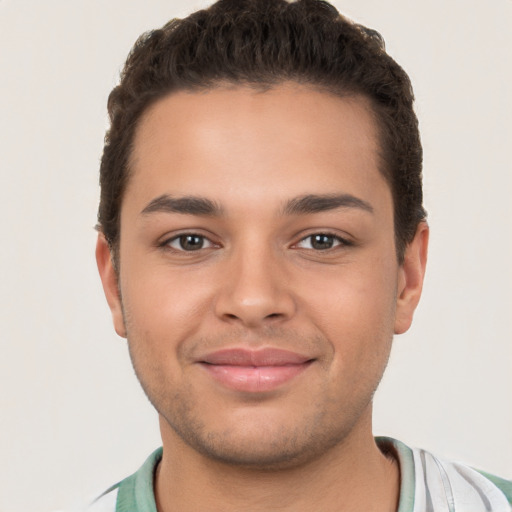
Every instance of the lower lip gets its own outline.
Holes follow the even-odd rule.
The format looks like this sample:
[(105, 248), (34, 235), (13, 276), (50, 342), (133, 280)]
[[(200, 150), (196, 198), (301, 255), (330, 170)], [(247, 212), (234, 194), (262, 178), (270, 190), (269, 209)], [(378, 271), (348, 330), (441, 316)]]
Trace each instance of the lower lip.
[(246, 366), (224, 365), (217, 365), (202, 363), (201, 366), (216, 380), (225, 386), (234, 390), (252, 393), (270, 391), (275, 389), (289, 381), (307, 369), (312, 361), (308, 361), (301, 364), (295, 364), (279, 366), (262, 366), (258, 367)]

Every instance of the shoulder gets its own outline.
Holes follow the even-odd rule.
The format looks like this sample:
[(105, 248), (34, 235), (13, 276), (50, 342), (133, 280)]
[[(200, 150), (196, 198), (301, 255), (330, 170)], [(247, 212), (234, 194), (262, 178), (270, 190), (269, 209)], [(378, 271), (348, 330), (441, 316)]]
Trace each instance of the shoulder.
[(90, 504), (85, 510), (85, 512), (116, 512), (116, 507), (118, 491), (120, 483), (113, 486), (106, 491)]
[(477, 470), (478, 472), (502, 491), (505, 495), (510, 503), (512, 504), (512, 480), (503, 479), (503, 478), (493, 475), (481, 470)]
[(413, 451), (417, 478), (423, 481), (425, 492), (425, 498), (428, 502), (429, 496), (434, 502), (437, 497), (443, 495), (456, 505), (456, 510), (464, 510), (468, 509), (491, 511), (512, 511), (510, 505), (512, 500), (511, 489), (512, 484), (508, 481), (477, 470), (461, 463), (453, 461), (448, 461), (425, 450), (414, 448)]
[(162, 448), (159, 448), (149, 456), (142, 466), (133, 474), (108, 489), (89, 505), (84, 512), (130, 512), (134, 510), (145, 512), (156, 512), (156, 508), (153, 490), (153, 482), (155, 470), (162, 456)]
[(410, 448), (398, 441), (387, 438), (378, 438), (377, 443), (385, 450), (393, 449), (400, 464), (401, 476), (401, 485), (400, 502), (405, 506), (399, 508), (399, 512), (409, 510), (416, 512), (427, 510), (446, 511), (456, 510), (462, 512), (511, 512), (512, 494), (512, 482), (472, 468), (461, 463), (450, 461), (440, 458), (425, 450), (416, 448)]

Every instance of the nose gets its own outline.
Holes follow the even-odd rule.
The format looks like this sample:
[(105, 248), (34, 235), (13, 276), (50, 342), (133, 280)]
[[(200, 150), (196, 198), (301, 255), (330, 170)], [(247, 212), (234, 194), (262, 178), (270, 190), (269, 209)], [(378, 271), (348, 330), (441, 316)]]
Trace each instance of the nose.
[(295, 313), (296, 305), (291, 291), (289, 275), (286, 271), (284, 257), (273, 253), (270, 249), (263, 247), (258, 250), (253, 246), (246, 249), (236, 251), (226, 263), (226, 269), (220, 277), (221, 283), (215, 306), (217, 316), (223, 321), (241, 325), (252, 328), (284, 322), (292, 317)]

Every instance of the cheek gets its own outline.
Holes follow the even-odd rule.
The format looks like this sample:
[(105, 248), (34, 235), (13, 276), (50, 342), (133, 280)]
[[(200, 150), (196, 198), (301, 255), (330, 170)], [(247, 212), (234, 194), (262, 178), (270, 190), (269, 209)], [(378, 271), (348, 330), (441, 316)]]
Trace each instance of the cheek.
[[(359, 328), (385, 320), (393, 314), (396, 306), (397, 273), (396, 268), (386, 268), (392, 265), (374, 260), (367, 264), (355, 266), (335, 268), (330, 272), (325, 273), (303, 283), (303, 303), (314, 308), (323, 319), (334, 326), (353, 322)], [(361, 322), (361, 318), (366, 320)]]
[(386, 356), (393, 333), (396, 303), (396, 265), (381, 261), (378, 258), (364, 265), (334, 269), (333, 272), (315, 281), (315, 286), (310, 286), (306, 298), (301, 301), (304, 309), (309, 311), (313, 321), (333, 346), (334, 351), (343, 354), (342, 360), (352, 359), (360, 362), (365, 359), (376, 357), (378, 360)]
[(128, 333), (133, 338), (142, 338), (164, 352), (170, 345), (178, 346), (187, 338), (194, 335), (199, 328), (200, 320), (206, 315), (211, 303), (211, 292), (203, 285), (204, 281), (190, 276), (185, 272), (171, 272), (167, 269), (163, 268), (152, 271), (138, 268), (136, 272), (131, 272), (127, 265), (125, 274), (129, 279), (121, 280), (122, 299)]

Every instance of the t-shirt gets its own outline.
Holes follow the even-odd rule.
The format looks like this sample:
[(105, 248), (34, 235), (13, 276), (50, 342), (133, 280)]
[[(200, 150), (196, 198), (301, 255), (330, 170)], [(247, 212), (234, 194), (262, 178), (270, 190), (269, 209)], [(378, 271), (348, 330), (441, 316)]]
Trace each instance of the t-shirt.
[[(410, 448), (399, 441), (390, 438), (380, 437), (375, 440), (383, 452), (390, 452), (395, 454), (399, 463), (401, 476), (399, 506), (397, 512), (512, 512), (512, 481), (505, 480), (458, 463), (445, 461), (422, 449)], [(156, 512), (153, 484), (155, 470), (162, 456), (162, 447), (149, 457), (138, 471), (109, 489), (87, 508), (87, 512)]]

